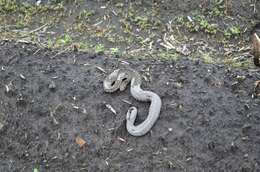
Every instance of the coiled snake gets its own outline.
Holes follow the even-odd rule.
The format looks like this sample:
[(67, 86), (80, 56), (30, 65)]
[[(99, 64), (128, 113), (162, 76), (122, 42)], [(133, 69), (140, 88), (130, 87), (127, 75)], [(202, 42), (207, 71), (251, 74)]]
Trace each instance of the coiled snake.
[(125, 69), (118, 69), (114, 71), (104, 79), (103, 86), (105, 91), (111, 93), (119, 89), (121, 91), (122, 91), (126, 88), (127, 84), (131, 81), (130, 90), (132, 96), (136, 99), (140, 101), (149, 101), (151, 102), (149, 110), (149, 113), (146, 119), (140, 124), (136, 126), (134, 124), (137, 114), (137, 108), (135, 107), (130, 107), (128, 111), (127, 110), (126, 121), (126, 126), (127, 130), (131, 135), (136, 136), (141, 136), (146, 134), (152, 127), (158, 118), (160, 113), (161, 105), (162, 103), (160, 97), (156, 94), (150, 91), (146, 91), (141, 89), (141, 79), (142, 81), (140, 74), (134, 70), (129, 68)]

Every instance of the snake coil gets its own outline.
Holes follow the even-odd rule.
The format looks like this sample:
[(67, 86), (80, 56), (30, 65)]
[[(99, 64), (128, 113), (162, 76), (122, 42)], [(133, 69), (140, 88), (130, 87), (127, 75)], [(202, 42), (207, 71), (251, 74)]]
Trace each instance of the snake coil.
[(149, 91), (146, 91), (141, 88), (141, 77), (139, 73), (132, 69), (117, 69), (105, 78), (103, 85), (105, 91), (111, 93), (119, 89), (121, 91), (122, 91), (126, 88), (127, 84), (131, 81), (130, 91), (132, 96), (136, 99), (140, 101), (149, 101), (151, 102), (148, 115), (146, 119), (140, 124), (136, 126), (134, 124), (137, 114), (137, 108), (135, 107), (130, 107), (128, 111), (127, 110), (126, 121), (126, 126), (127, 130), (131, 135), (136, 136), (140, 136), (144, 135), (148, 132), (150, 131), (150, 130), (157, 120), (159, 116), (162, 102), (159, 96), (153, 92)]

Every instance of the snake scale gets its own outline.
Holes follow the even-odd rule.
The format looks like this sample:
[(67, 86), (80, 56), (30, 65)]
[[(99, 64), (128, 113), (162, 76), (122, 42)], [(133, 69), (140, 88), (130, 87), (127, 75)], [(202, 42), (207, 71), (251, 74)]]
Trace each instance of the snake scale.
[(143, 90), (141, 87), (142, 80), (140, 74), (136, 71), (132, 69), (128, 68), (124, 69), (118, 69), (114, 71), (106, 77), (103, 83), (103, 86), (105, 91), (110, 93), (114, 92), (119, 89), (121, 91), (125, 90), (126, 87), (129, 82), (131, 82), (130, 87), (130, 91), (132, 96), (136, 99), (140, 101), (146, 101), (146, 102), (150, 101), (151, 103), (149, 108), (149, 112), (147, 118), (140, 124), (136, 126), (134, 124), (135, 120), (137, 116), (137, 108), (135, 107), (130, 107), (127, 112), (126, 119), (126, 126), (127, 130), (131, 135), (136, 136), (140, 136), (144, 135), (148, 132), (149, 132), (157, 120), (159, 116), (162, 102), (159, 96), (153, 92)]

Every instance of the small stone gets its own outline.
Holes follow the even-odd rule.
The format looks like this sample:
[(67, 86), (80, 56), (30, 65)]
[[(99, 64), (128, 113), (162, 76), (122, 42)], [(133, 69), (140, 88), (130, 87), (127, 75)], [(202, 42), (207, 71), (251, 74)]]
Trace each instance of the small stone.
[(165, 147), (162, 148), (163, 151), (167, 151), (168, 149)]
[(213, 150), (215, 148), (215, 144), (212, 140), (212, 142), (208, 143), (208, 145), (207, 145), (209, 150)]
[(243, 142), (244, 141), (249, 141), (250, 140), (248, 136), (243, 137), (241, 138)]
[(244, 154), (244, 158), (248, 158), (249, 155), (248, 154)]
[(244, 106), (245, 110), (249, 110), (249, 108), (250, 108), (248, 104), (245, 104)]
[(231, 148), (230, 148), (232, 152), (235, 152), (238, 148), (238, 147), (232, 140), (231, 144)]
[(50, 90), (55, 90), (56, 89), (56, 85), (54, 81), (51, 81), (51, 82), (48, 87), (49, 87)]
[(239, 81), (242, 81), (246, 79), (246, 76), (241, 76), (239, 75), (235, 78)]
[(186, 159), (186, 162), (192, 161), (190, 160), (193, 158), (189, 157)]

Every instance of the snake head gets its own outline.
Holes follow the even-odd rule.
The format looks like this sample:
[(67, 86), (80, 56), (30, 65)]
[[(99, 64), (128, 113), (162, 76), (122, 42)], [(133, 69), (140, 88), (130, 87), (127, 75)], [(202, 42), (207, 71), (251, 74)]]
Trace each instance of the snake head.
[(119, 69), (118, 69), (114, 71), (109, 75), (107, 76), (103, 83), (104, 90), (107, 92), (113, 92), (119, 89), (121, 91), (123, 91), (126, 87), (129, 82), (130, 82), (131, 78), (131, 77), (128, 73), (124, 72)]

